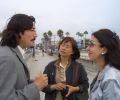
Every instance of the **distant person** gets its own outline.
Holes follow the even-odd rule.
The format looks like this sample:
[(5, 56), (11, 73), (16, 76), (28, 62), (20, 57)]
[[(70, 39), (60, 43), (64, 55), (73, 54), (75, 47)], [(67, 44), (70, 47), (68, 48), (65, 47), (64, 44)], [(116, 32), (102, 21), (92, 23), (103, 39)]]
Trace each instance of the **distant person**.
[[(44, 71), (44, 73), (48, 75), (48, 86), (43, 89), (43, 92), (45, 92), (45, 100), (79, 100), (80, 93), (81, 94), (87, 93), (87, 92), (89, 85), (88, 81), (87, 74), (82, 63), (79, 63), (75, 60), (78, 59), (80, 57), (80, 53), (77, 47), (76, 41), (71, 37), (65, 37), (60, 43), (60, 44), (58, 48), (59, 55), (58, 53), (59, 58), (56, 60), (49, 63), (46, 67)], [(87, 94), (86, 99), (80, 99), (83, 100), (88, 100), (88, 96)]]
[(87, 48), (88, 53), (90, 60), (95, 62), (98, 66), (98, 68), (99, 70), (97, 75), (93, 81), (91, 85), (90, 94), (90, 100), (120, 100), (120, 40), (117, 34), (108, 29), (102, 29), (97, 31), (93, 33), (92, 33), (90, 42)]
[(44, 49), (42, 49), (42, 56), (44, 56)]
[(31, 82), (30, 77), (30, 75), (26, 64), (23, 56), (24, 52), (23, 48), (24, 49), (27, 48), (32, 47), (34, 46), (34, 42), (36, 38), (35, 23), (35, 19), (34, 17), (23, 14), (16, 14), (12, 16), (3, 32), (2, 33), (2, 37), (0, 49), (0, 100), (40, 100), (40, 98), (39, 91), (43, 89), (48, 84), (48, 80), (47, 76), (43, 74), (39, 75), (33, 80)]

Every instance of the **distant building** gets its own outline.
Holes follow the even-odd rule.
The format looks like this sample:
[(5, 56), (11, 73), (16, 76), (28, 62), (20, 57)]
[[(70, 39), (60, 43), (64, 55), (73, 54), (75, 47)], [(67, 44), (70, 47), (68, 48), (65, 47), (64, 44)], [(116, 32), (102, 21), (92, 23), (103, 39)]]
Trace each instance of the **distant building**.
[(82, 41), (80, 42), (81, 41), (77, 41), (77, 45), (78, 49), (81, 49), (85, 47), (82, 45)]

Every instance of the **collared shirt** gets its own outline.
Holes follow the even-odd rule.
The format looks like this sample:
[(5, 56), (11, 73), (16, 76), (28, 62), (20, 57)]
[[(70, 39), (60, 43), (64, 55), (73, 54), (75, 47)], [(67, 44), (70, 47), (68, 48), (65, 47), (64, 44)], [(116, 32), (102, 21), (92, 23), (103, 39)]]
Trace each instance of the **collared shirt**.
[(106, 65), (102, 72), (100, 72), (96, 81), (93, 87), (90, 92), (90, 100), (120, 100), (120, 70), (117, 69), (113, 67), (108, 64), (109, 65)]
[(60, 77), (62, 82), (65, 82), (66, 80), (66, 74), (65, 73), (67, 65), (65, 68), (60, 62)]
[[(68, 68), (68, 63), (65, 68), (59, 61), (58, 61), (56, 65), (57, 65), (56, 68), (56, 83), (57, 83), (61, 82), (66, 84), (66, 72), (65, 74), (66, 70), (67, 66)], [(55, 100), (62, 100), (61, 92), (59, 90), (56, 95), (56, 96)], [(65, 98), (65, 100), (66, 100), (66, 99)]]
[(19, 45), (17, 46), (20, 51), (21, 55), (22, 54), (24, 60), (25, 57), (24, 56), (25, 52)]

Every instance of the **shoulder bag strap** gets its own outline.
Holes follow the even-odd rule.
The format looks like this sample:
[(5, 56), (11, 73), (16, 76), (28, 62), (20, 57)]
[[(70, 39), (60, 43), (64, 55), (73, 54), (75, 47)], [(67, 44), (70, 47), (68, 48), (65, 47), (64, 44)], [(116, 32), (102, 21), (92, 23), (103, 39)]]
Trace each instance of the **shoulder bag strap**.
[(75, 69), (74, 75), (74, 79), (73, 86), (76, 86), (78, 84), (79, 76), (79, 64), (76, 64)]

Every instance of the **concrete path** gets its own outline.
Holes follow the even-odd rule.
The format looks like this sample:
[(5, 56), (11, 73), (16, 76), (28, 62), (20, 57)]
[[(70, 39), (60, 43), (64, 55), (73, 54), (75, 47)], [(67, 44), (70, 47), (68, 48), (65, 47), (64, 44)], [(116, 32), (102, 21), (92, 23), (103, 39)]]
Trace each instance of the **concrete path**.
[[(34, 57), (36, 58), (32, 58), (31, 56), (31, 58), (27, 60), (27, 63), (30, 73), (31, 80), (32, 78), (33, 80), (38, 73), (42, 73), (43, 72), (46, 65), (51, 61), (55, 60), (56, 58), (57, 57), (49, 56), (45, 53), (43, 57), (41, 52), (37, 52), (36, 56)], [(40, 96), (41, 94), (40, 98), (42, 98), (39, 100), (44, 100), (44, 93), (42, 92), (40, 92)]]

